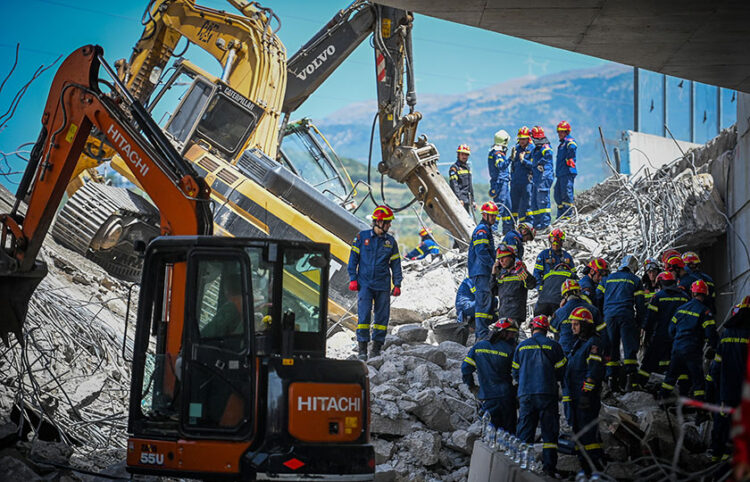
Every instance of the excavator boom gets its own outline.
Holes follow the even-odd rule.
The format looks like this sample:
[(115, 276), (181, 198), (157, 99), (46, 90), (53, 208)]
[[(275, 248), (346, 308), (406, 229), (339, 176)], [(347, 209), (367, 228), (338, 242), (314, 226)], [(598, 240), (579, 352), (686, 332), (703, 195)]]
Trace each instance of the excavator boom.
[[(211, 234), (213, 225), (208, 201), (210, 190), (205, 182), (175, 150), (140, 104), (131, 97), (115, 76), (112, 80), (118, 88), (112, 92), (112, 99), (99, 90), (99, 69), (103, 61), (101, 47), (89, 45), (75, 51), (61, 65), (53, 81), (42, 119), (42, 129), (17, 191), (15, 207), (10, 213), (0, 215), (1, 238), (0, 243), (0, 303), (10, 303), (12, 316), (4, 317), (0, 332), (5, 338), (10, 330), (20, 338), (26, 306), (34, 288), (22, 290), (18, 298), (11, 293), (18, 277), (33, 279), (38, 283), (42, 278), (31, 273), (43, 271), (36, 258), (88, 137), (94, 127), (105, 134), (108, 141), (123, 159), (127, 160), (134, 175), (160, 209), (161, 234)], [(24, 216), (20, 214), (19, 207), (23, 200), (28, 205)]]

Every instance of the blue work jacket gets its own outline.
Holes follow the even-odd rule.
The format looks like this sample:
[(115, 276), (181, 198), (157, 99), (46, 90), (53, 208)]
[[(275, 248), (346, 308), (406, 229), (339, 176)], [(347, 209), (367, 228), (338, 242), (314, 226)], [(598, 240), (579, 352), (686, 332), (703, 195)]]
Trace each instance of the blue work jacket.
[(523, 237), (519, 231), (515, 230), (511, 230), (507, 232), (503, 239), (504, 243), (515, 248), (516, 256), (518, 260), (523, 260), (524, 249), (523, 242)]
[(515, 345), (501, 339), (492, 344), (489, 340), (485, 339), (476, 343), (469, 351), (464, 359), (461, 367), (462, 379), (469, 387), (473, 386), (473, 371), (477, 372), (479, 387), (478, 398), (482, 400), (509, 397), (513, 396), (511, 371), (511, 367)]
[(609, 275), (604, 283), (604, 293), (603, 310), (605, 321), (617, 317), (635, 319), (638, 326), (642, 326), (645, 308), (644, 293), (640, 278), (633, 274), (628, 269), (622, 269)]
[(566, 251), (562, 249), (559, 253), (554, 251), (550, 248), (548, 248), (541, 251), (537, 257), (534, 269), (533, 274), (537, 281), (537, 285), (541, 286), (545, 275), (550, 272), (553, 268), (562, 263), (566, 264), (572, 268), (573, 266), (573, 257)]
[(557, 177), (563, 177), (577, 174), (576, 164), (577, 144), (572, 136), (568, 135), (558, 145), (556, 158), (555, 173)]
[(643, 328), (646, 334), (646, 339), (652, 337), (659, 342), (668, 340), (671, 342), (668, 329), (672, 318), (680, 306), (688, 302), (689, 298), (677, 285), (672, 286), (668, 286), (663, 289), (656, 292), (649, 302), (644, 319)]
[[(539, 184), (543, 181), (548, 181), (551, 183), (554, 177), (554, 168), (553, 163), (552, 150), (548, 143), (535, 146), (532, 152), (532, 179), (535, 184)], [(539, 169), (540, 165), (542, 168), (541, 172)]]
[(710, 346), (716, 348), (717, 342), (716, 326), (713, 314), (702, 302), (694, 298), (679, 307), (672, 319), (669, 328), (669, 333), (673, 340), (672, 352), (691, 355), (700, 357), (705, 342)]
[(393, 285), (400, 286), (402, 282), (401, 256), (395, 238), (386, 232), (383, 236), (377, 236), (372, 228), (361, 232), (356, 236), (352, 244), (348, 266), (348, 273), (351, 281), (358, 281), (361, 286), (378, 291), (389, 291), (391, 287), (391, 273), (393, 278)]
[(536, 333), (519, 344), (515, 351), (512, 366), (513, 378), (518, 381), (518, 397), (529, 395), (558, 395), (557, 383), (561, 381), (564, 373), (567, 360), (559, 344), (553, 340), (540, 333)]
[(513, 147), (510, 158), (511, 162), (511, 184), (518, 185), (525, 185), (530, 182), (532, 172), (531, 153), (533, 149), (533, 143), (529, 142), (525, 148), (522, 148), (518, 143)]
[(419, 245), (414, 249), (406, 254), (405, 257), (408, 259), (423, 259), (427, 254), (438, 255), (440, 254), (440, 250), (435, 241), (431, 237), (427, 237), (422, 239)]
[(563, 349), (564, 353), (568, 353), (572, 347), (575, 336), (572, 332), (569, 319), (572, 312), (577, 308), (582, 307), (586, 308), (592, 313), (596, 330), (601, 335), (601, 349), (607, 349), (606, 336), (606, 324), (599, 309), (589, 303), (583, 299), (578, 297), (569, 297), (564, 305), (556, 310), (553, 315), (550, 323), (552, 332), (558, 335), (557, 341)]
[(565, 373), (565, 386), (570, 397), (574, 400), (579, 399), (583, 393), (583, 384), (587, 379), (591, 379), (594, 386), (593, 392), (598, 393), (602, 386), (602, 382), (604, 375), (604, 352), (603, 343), (599, 335), (596, 334), (585, 340), (577, 336), (574, 338), (572, 346), (567, 355), (568, 361)]
[(470, 244), (468, 254), (468, 271), (469, 277), (479, 276), (481, 275), (490, 276), (495, 260), (495, 247), (491, 227), (482, 219), (474, 230)]

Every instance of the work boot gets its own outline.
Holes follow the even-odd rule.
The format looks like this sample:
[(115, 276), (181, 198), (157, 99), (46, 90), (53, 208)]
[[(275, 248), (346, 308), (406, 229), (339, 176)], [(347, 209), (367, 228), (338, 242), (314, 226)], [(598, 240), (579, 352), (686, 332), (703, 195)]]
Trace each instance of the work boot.
[(617, 375), (613, 375), (609, 377), (608, 377), (607, 381), (610, 392), (613, 394), (619, 393), (620, 391), (619, 377)]
[(639, 376), (635, 373), (631, 373), (626, 376), (626, 383), (625, 392), (631, 392), (636, 391), (640, 389)]
[(365, 342), (358, 342), (358, 359), (364, 361), (366, 361), (368, 358), (367, 352), (368, 348), (368, 342), (364, 341)]
[(383, 342), (377, 341), (373, 341), (372, 346), (371, 358), (372, 357), (376, 357), (381, 355), (381, 351), (383, 346)]

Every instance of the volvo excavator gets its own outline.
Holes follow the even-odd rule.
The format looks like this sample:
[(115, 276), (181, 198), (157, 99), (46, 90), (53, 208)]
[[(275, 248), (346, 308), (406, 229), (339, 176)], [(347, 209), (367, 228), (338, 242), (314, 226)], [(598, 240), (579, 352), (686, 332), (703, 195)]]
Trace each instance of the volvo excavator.
[[(137, 314), (128, 422), (127, 467), (131, 473), (194, 478), (242, 480), (373, 480), (375, 454), (369, 440), (369, 390), (366, 366), (362, 362), (325, 359), (327, 304), (331, 256), (327, 245), (304, 241), (212, 236), (211, 187), (191, 161), (186, 161), (106, 62), (101, 47), (88, 45), (74, 52), (63, 62), (54, 78), (42, 118), (42, 128), (20, 183), (12, 211), (0, 215), (0, 333), (5, 339), (12, 332), (23, 342), (21, 330), (31, 295), (47, 272), (37, 255), (92, 130), (127, 163), (135, 179), (158, 208), (160, 235), (146, 246)], [(111, 77), (111, 81), (100, 80), (100, 68)]]
[[(359, 0), (340, 12), (287, 63), (284, 47), (270, 27), (271, 12), (240, 0), (229, 0), (240, 12), (240, 16), (202, 7), (189, 0), (158, 0), (151, 3), (146, 11), (144, 32), (128, 62), (118, 62), (118, 73), (134, 97), (143, 101), (156, 119), (165, 119), (161, 127), (170, 141), (211, 185), (216, 233), (232, 236), (270, 236), (329, 243), (333, 257), (329, 313), (335, 321), (348, 312), (354, 298), (347, 290), (345, 269), (351, 239), (367, 225), (352, 214), (354, 189), (344, 170), (337, 167), (329, 144), (309, 122), (288, 123), (289, 116), (312, 94), (358, 44), (372, 33), (375, 44), (382, 160), (377, 169), (409, 187), (433, 219), (463, 241), (470, 237), (472, 222), (437, 170), (438, 151), (423, 138), (415, 139), (420, 114), (414, 111), (415, 100), (411, 53), (411, 17), (407, 12)], [(156, 217), (154, 210), (141, 209), (131, 193), (104, 194), (114, 189), (89, 183), (63, 209), (52, 233), (58, 240), (135, 280), (138, 274), (137, 258), (129, 247), (135, 239), (146, 240), (155, 233), (147, 227)], [(182, 57), (169, 67), (181, 37), (210, 53), (222, 65), (221, 75), (214, 76)], [(124, 164), (99, 137), (90, 138), (78, 171), (109, 158), (119, 167)], [(409, 92), (404, 92), (403, 73), (406, 65)], [(405, 96), (411, 112), (402, 116)], [(176, 96), (180, 99), (178, 107), (169, 104)]]

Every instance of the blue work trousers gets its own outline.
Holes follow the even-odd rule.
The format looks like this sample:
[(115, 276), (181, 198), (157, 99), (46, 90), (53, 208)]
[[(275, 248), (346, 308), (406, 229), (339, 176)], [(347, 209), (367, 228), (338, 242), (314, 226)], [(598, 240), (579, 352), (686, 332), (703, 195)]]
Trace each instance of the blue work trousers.
[(480, 275), (471, 277), (475, 289), (475, 335), (477, 342), (487, 336), (489, 332), (488, 327), (493, 318), (492, 309), (492, 298), (490, 290), (490, 275)]
[[(731, 449), (727, 445), (730, 439), (731, 419), (731, 414), (725, 413), (713, 413), (713, 423), (711, 447), (713, 454), (712, 462), (720, 460), (726, 460), (732, 453)], [(740, 401), (732, 403), (721, 402), (724, 407), (737, 407)]]
[[(571, 403), (572, 423), (573, 432), (579, 436), (577, 449), (579, 461), (586, 474), (590, 475), (593, 470), (601, 470), (602, 466), (603, 451), (599, 435), (598, 424), (593, 422), (598, 418), (601, 406), (600, 392), (594, 391), (587, 395), (585, 399), (581, 396), (572, 399)], [(588, 459), (584, 454), (588, 455)]]
[(509, 433), (515, 433), (516, 429), (516, 416), (515, 401), (514, 397), (507, 397), (503, 398), (496, 398), (484, 400), (481, 407), (490, 414), (492, 423), (494, 427), (503, 429)]
[(661, 337), (654, 337), (651, 341), (643, 356), (638, 373), (640, 376), (640, 383), (644, 384), (648, 382), (651, 373), (664, 373), (667, 369), (670, 363), (672, 342), (671, 339), (665, 339)]
[(531, 220), (536, 230), (542, 230), (551, 224), (550, 190), (552, 183), (552, 179), (541, 179), (534, 182), (530, 208)]
[(574, 205), (574, 185), (575, 175), (565, 175), (567, 176), (558, 177), (554, 187), (554, 198), (557, 205), (557, 219), (570, 217), (572, 214), (572, 208)]
[(508, 181), (500, 181), (496, 192), (496, 196), (493, 199), (499, 209), (499, 213), (496, 224), (502, 223), (502, 233), (505, 234), (514, 228), (514, 218), (518, 216), (513, 214), (510, 190), (510, 186)]
[(528, 213), (530, 205), (532, 186), (531, 182), (526, 183), (511, 183), (510, 188), (510, 192), (512, 208), (512, 213), (516, 223), (527, 221)]
[[(619, 368), (621, 364), (624, 365), (624, 372), (627, 374), (633, 373), (637, 371), (637, 354), (639, 347), (639, 331), (634, 318), (626, 317), (614, 317), (606, 321), (606, 327), (610, 345), (610, 360), (607, 364), (606, 375), (609, 377), (619, 374)], [(620, 346), (621, 342), (624, 358), (620, 364)]]
[(702, 400), (705, 398), (705, 382), (702, 363), (703, 363), (702, 352), (689, 352), (673, 351), (669, 367), (662, 385), (662, 396), (670, 396), (678, 379), (681, 374), (687, 373), (689, 383), (692, 389), (689, 395), (695, 399)]
[[(373, 290), (365, 286), (361, 286), (358, 295), (358, 323), (356, 333), (358, 342), (370, 342), (370, 329), (372, 325), (372, 341), (384, 342), (386, 335), (390, 312), (390, 292), (382, 290)], [(374, 309), (374, 323), (371, 324), (373, 307)]]
[(541, 429), (543, 445), (542, 460), (545, 472), (553, 472), (556, 467), (558, 456), (557, 448), (559, 433), (559, 415), (557, 395), (537, 394), (539, 395), (527, 395), (520, 398), (520, 406), (517, 436), (523, 443), (533, 444), (537, 425), (541, 422)]

